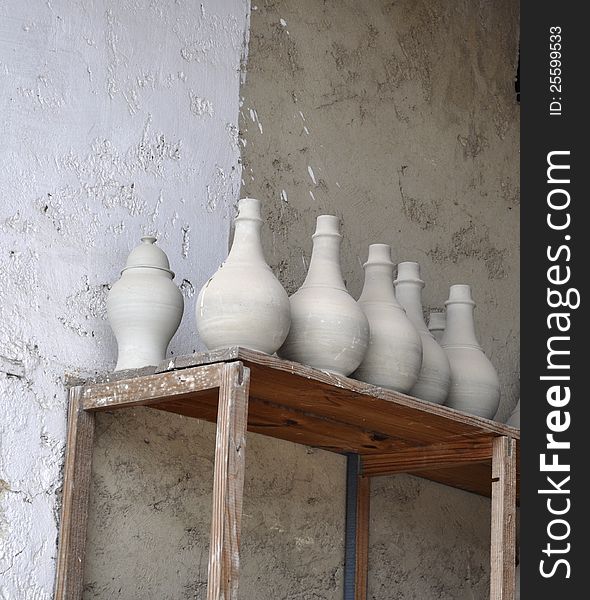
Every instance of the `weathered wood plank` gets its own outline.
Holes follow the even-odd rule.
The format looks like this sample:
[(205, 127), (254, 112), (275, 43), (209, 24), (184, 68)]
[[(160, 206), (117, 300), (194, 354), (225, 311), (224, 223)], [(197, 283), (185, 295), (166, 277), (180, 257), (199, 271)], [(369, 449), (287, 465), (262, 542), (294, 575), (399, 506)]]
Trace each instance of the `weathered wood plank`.
[(434, 443), (463, 436), (472, 437), (479, 434), (505, 435), (519, 438), (519, 431), (506, 425), (457, 411), (447, 407), (434, 404), (348, 378), (328, 373), (303, 365), (263, 355), (256, 356), (256, 362), (249, 360), (250, 351), (243, 351), (244, 363), (251, 368), (252, 376), (252, 395), (264, 400), (273, 401), (307, 412), (360, 426), (367, 430), (379, 431), (419, 444)]
[[(366, 431), (359, 427), (337, 422), (273, 403), (262, 401), (250, 395), (249, 404), (248, 431), (255, 433), (340, 453), (349, 452), (392, 452), (407, 446), (407, 442), (376, 432)], [(182, 400), (169, 400), (160, 404), (154, 404), (149, 407), (205, 420), (215, 423), (217, 411), (217, 395), (212, 390), (210, 394), (200, 394), (198, 398), (190, 398)]]
[(239, 362), (226, 364), (222, 371), (220, 384), (215, 457), (212, 520), (208, 574), (207, 600), (238, 600), (239, 551), (245, 462), (246, 427), (248, 410), (249, 370)]
[(91, 386), (106, 383), (112, 383), (126, 379), (134, 379), (159, 373), (216, 363), (240, 360), (240, 347), (229, 347), (223, 349), (173, 357), (164, 360), (159, 365), (142, 367), (143, 368), (123, 370), (109, 373), (103, 373), (90, 375), (70, 374), (65, 374), (66, 384), (69, 387), (77, 385)]
[(466, 463), (459, 466), (452, 466), (430, 470), (425, 468), (408, 474), (468, 492), (487, 497), (491, 497), (491, 480), (490, 476), (491, 464), (491, 460), (486, 463)]
[[(259, 399), (276, 402), (279, 396), (273, 392), (278, 384), (280, 391), (288, 391), (283, 404), (292, 408), (362, 426), (367, 431), (380, 431), (379, 424), (389, 430), (398, 422), (399, 438), (414, 435), (413, 442), (430, 443), (459, 436), (487, 433), (520, 439), (519, 430), (506, 425), (457, 411), (447, 407), (433, 404), (389, 390), (326, 372), (304, 365), (243, 348), (231, 347), (225, 349), (179, 357), (167, 360), (157, 367), (147, 367), (157, 372), (184, 371), (200, 366), (240, 360), (251, 369), (254, 383), (254, 370), (265, 376), (255, 378), (260, 384), (260, 393), (256, 394)], [(99, 386), (114, 383), (108, 378), (122, 382), (120, 373), (114, 373), (101, 383), (88, 382), (89, 395)], [(135, 377), (127, 377), (124, 382), (134, 381)], [(132, 375), (143, 371), (127, 372)]]
[(367, 600), (368, 586), (369, 541), (370, 503), (370, 478), (366, 477), (360, 476), (358, 480), (357, 514), (356, 545), (356, 555), (355, 600)]
[(515, 440), (505, 437), (494, 438), (492, 465), (492, 507), (491, 530), (491, 567), (490, 600), (514, 600), (515, 594), (516, 492), (517, 457)]
[(431, 470), (470, 463), (477, 463), (489, 461), (492, 456), (492, 437), (487, 436), (470, 439), (462, 439), (455, 441), (429, 445), (404, 448), (391, 453), (381, 454), (367, 454), (362, 457), (363, 476), (375, 476), (414, 472), (424, 469)]
[(220, 374), (223, 367), (223, 363), (211, 365), (206, 365), (182, 370), (111, 382), (82, 387), (82, 405), (85, 410), (110, 410), (135, 406), (152, 404), (183, 396), (187, 396), (202, 391), (218, 387), (220, 383)]
[(369, 384), (347, 377), (323, 371), (295, 362), (285, 360), (248, 349), (239, 348), (239, 360), (261, 366), (269, 367), (275, 371), (292, 374), (306, 379), (328, 384), (332, 388), (338, 388), (343, 391), (348, 391), (380, 399), (413, 409), (423, 414), (437, 416), (475, 427), (482, 427), (485, 431), (516, 438), (520, 438), (520, 430), (491, 420), (461, 412), (446, 406), (435, 404), (397, 392)]
[(81, 404), (82, 387), (72, 387), (69, 392), (68, 430), (67, 436), (58, 551), (55, 594), (55, 600), (77, 600), (82, 597), (88, 502), (90, 485), (94, 428), (94, 415), (83, 410)]
[(214, 421), (216, 417), (217, 397), (214, 390), (219, 383), (219, 373), (225, 363), (241, 362), (251, 371), (249, 430), (272, 437), (313, 446), (336, 452), (355, 452), (363, 455), (378, 454), (396, 454), (390, 462), (386, 457), (372, 459), (373, 474), (406, 471), (422, 477), (478, 493), (491, 494), (491, 482), (485, 466), (479, 468), (477, 462), (486, 452), (478, 449), (475, 456), (469, 456), (469, 448), (464, 448), (454, 453), (457, 463), (443, 453), (451, 447), (439, 449), (439, 455), (397, 454), (401, 450), (411, 447), (429, 447), (431, 452), (436, 444), (469, 444), (478, 437), (504, 436), (519, 439), (519, 430), (361, 382), (246, 349), (235, 347), (173, 359), (159, 366), (164, 372), (135, 378), (94, 383), (84, 387), (84, 407), (93, 410), (102, 410), (143, 404), (189, 416)]
[(227, 362), (240, 360), (240, 348), (236, 346), (206, 352), (196, 353), (189, 355), (184, 355), (168, 359), (164, 361), (154, 369), (156, 373), (187, 368), (220, 362)]

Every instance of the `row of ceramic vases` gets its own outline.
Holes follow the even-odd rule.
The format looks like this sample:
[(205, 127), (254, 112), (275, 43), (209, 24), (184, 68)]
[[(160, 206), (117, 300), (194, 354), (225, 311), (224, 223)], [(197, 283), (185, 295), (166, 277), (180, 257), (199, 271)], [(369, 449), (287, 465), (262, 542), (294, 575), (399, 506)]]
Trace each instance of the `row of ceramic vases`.
[[(363, 291), (357, 303), (348, 293), (341, 273), (339, 220), (333, 215), (318, 216), (309, 271), (303, 285), (290, 298), (265, 261), (261, 241), (261, 207), (258, 199), (240, 199), (233, 243), (227, 259), (202, 288), (196, 301), (196, 319), (199, 335), (209, 350), (239, 346), (271, 354), (397, 391), (491, 419), (498, 409), (500, 390), (497, 373), (479, 345), (475, 333), (473, 315), (474, 305), (469, 285), (451, 285), (445, 313), (431, 314), (429, 331), (422, 314), (421, 291), (424, 286), (417, 262), (403, 262), (398, 265), (397, 278), (394, 283), (390, 246), (383, 244), (370, 244)], [(180, 324), (184, 303), (165, 253), (154, 244), (156, 238), (144, 237), (141, 244), (131, 252), (119, 281), (113, 285), (107, 300), (108, 317), (118, 343), (118, 370), (154, 365), (164, 360), (168, 344)]]

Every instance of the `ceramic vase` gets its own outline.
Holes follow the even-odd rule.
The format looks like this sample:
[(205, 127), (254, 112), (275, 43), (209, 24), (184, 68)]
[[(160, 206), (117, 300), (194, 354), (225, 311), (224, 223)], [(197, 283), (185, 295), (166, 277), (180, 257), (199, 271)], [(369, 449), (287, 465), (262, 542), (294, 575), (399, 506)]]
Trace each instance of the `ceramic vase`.
[(228, 257), (218, 270), (205, 284), (199, 292), (196, 305), (196, 318), (198, 333), (209, 350), (213, 350), (231, 346), (240, 346), (273, 355), (285, 340), (290, 326), (290, 312), (288, 295), (265, 261), (261, 239), (261, 203), (258, 199), (246, 198), (239, 201), (233, 242)]
[(397, 278), (395, 282), (395, 292), (400, 305), (405, 309), (407, 316), (419, 333), (422, 344), (422, 365), (416, 382), (409, 393), (416, 397), (433, 403), (440, 404), (444, 403), (448, 395), (450, 384), (450, 365), (445, 353), (428, 329), (423, 317), (421, 296), (424, 283), (420, 277), (420, 269), (417, 262), (403, 262), (398, 265)]
[(506, 424), (516, 428), (520, 429), (520, 399), (510, 416), (506, 422)]
[(446, 353), (451, 367), (451, 386), (446, 405), (456, 409), (490, 419), (494, 416), (498, 408), (500, 396), (500, 386), (498, 376), (495, 369), (483, 352), (476, 337), (474, 323), (474, 314), (475, 303), (472, 299), (470, 285), (451, 285), (449, 298), (446, 303), (446, 327), (442, 342), (442, 346)]
[(429, 313), (428, 328), (431, 333), (436, 341), (440, 344), (445, 329), (446, 323), (446, 316), (444, 312), (437, 312), (433, 311)]
[(106, 301), (108, 319), (118, 344), (118, 358), (115, 371), (131, 369), (158, 364), (164, 360), (169, 342), (178, 328), (183, 314), (184, 302), (181, 292), (173, 282), (174, 274), (171, 270), (167, 256), (155, 243), (156, 237), (141, 237), (141, 244), (130, 253), (120, 278), (111, 288)]
[(363, 361), (353, 375), (357, 379), (405, 393), (409, 392), (417, 381), (422, 362), (422, 345), (419, 333), (397, 301), (393, 285), (393, 270), (394, 264), (391, 260), (391, 247), (385, 244), (371, 244), (368, 259), (364, 266), (365, 274), (364, 286), (358, 303), (369, 321), (371, 334), (369, 347)]
[(286, 340), (278, 353), (281, 357), (299, 362), (327, 371), (347, 376), (359, 366), (365, 354), (369, 341), (369, 324), (363, 312), (347, 291), (342, 277), (340, 263), (340, 251), (341, 237), (338, 218), (330, 215), (322, 215), (317, 218), (316, 230), (313, 236), (313, 249), (309, 269), (303, 285), (290, 299), (292, 325)]

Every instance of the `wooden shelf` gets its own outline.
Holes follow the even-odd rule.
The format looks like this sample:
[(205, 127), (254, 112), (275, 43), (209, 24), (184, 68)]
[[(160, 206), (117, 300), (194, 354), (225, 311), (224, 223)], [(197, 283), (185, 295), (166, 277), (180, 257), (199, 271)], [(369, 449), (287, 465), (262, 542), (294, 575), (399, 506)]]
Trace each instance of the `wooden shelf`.
[[(89, 484), (93, 421), (94, 412), (145, 406), (217, 423), (212, 550), (208, 600), (234, 597), (230, 581), (237, 580), (237, 564), (245, 440), (244, 430), (357, 457), (360, 495), (356, 499), (364, 529), (368, 520), (368, 477), (405, 472), (474, 493), (499, 498), (496, 487), (501, 486), (502, 523), (514, 515), (518, 484), (517, 457), (520, 435), (517, 429), (344, 377), (246, 349), (236, 347), (172, 359), (155, 368), (118, 373), (84, 382), (72, 388), (57, 588), (59, 600), (81, 597), (71, 578), (73, 570), (81, 582), (80, 563), (84, 553), (79, 531), (84, 528), (88, 489), (75, 491), (73, 481)], [(492, 578), (498, 582), (493, 589), (492, 599), (512, 600), (514, 571), (514, 542), (505, 544), (515, 525), (509, 522), (507, 530), (501, 528), (492, 533)], [(362, 546), (355, 554), (356, 600), (365, 599), (366, 570), (358, 559), (368, 553)], [(492, 477), (492, 463), (509, 465), (497, 476)], [(231, 507), (233, 516), (230, 520), (223, 508)], [(365, 530), (355, 532), (360, 539), (367, 538)], [(493, 567), (499, 551), (499, 566)], [(219, 560), (227, 552), (227, 561)]]
[(519, 430), (493, 421), (469, 415), (385, 389), (250, 350), (236, 347), (221, 351), (176, 358), (152, 370), (143, 369), (140, 375), (130, 372), (95, 380), (84, 385), (82, 396), (84, 408), (88, 410), (108, 410), (134, 405), (144, 405), (212, 422), (216, 422), (218, 397), (216, 388), (200, 389), (198, 377), (209, 377), (211, 373), (198, 367), (240, 360), (250, 371), (250, 392), (247, 431), (340, 453), (357, 453), (363, 455), (362, 472), (372, 476), (406, 472), (478, 494), (491, 496), (491, 478), (492, 438), (506, 436), (519, 440)]

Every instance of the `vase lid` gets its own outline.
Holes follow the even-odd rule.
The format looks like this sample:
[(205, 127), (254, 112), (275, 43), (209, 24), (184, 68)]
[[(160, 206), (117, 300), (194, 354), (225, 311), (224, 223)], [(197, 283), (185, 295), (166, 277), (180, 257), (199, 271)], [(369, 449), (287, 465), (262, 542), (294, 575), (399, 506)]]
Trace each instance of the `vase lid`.
[(156, 237), (152, 236), (143, 236), (140, 244), (133, 249), (127, 258), (126, 265), (122, 272), (128, 269), (142, 267), (159, 269), (168, 272), (174, 277), (174, 273), (170, 269), (170, 265), (167, 256), (162, 249), (155, 245)]

